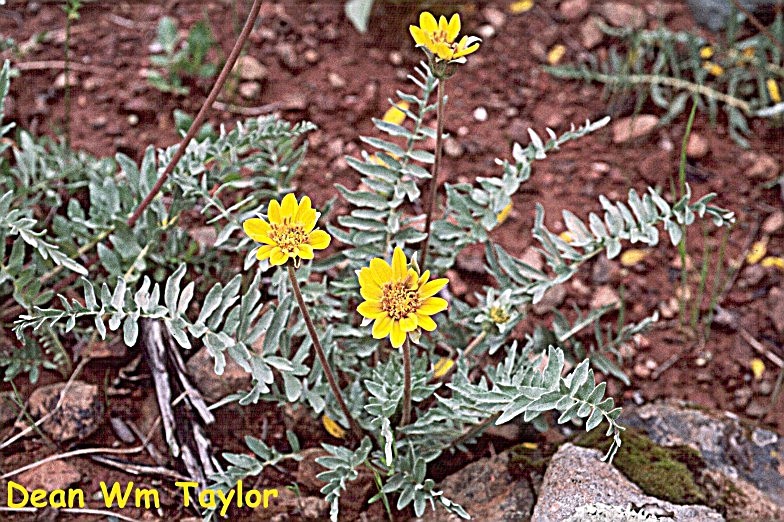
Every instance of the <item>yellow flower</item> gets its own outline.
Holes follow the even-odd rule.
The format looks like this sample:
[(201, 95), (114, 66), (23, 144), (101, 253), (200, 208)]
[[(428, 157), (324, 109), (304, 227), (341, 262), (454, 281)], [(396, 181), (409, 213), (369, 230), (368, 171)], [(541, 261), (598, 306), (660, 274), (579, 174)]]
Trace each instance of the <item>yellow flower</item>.
[(777, 82), (773, 79), (769, 78), (766, 82), (767, 89), (770, 96), (771, 101), (775, 103), (780, 103), (782, 100), (781, 93), (778, 86)]
[(753, 47), (748, 47), (743, 50), (742, 53), (745, 58), (749, 58), (749, 59), (754, 57), (756, 53), (756, 48), (752, 46)]
[(313, 259), (315, 250), (321, 250), (327, 248), (331, 240), (330, 234), (318, 229), (314, 229), (319, 214), (311, 207), (311, 199), (305, 195), (299, 203), (293, 194), (289, 193), (283, 199), (281, 203), (272, 199), (268, 208), (268, 216), (269, 222), (259, 218), (253, 218), (246, 220), (243, 224), (244, 231), (252, 239), (262, 244), (255, 257), (260, 260), (269, 259), (271, 265), (282, 265), (293, 259), (297, 262), (301, 259)]
[(492, 307), (489, 311), (489, 316), (492, 321), (497, 324), (503, 324), (509, 321), (510, 317), (509, 312), (502, 307)]
[(721, 76), (724, 72), (724, 68), (716, 63), (709, 61), (705, 61), (703, 64), (703, 68), (709, 72), (713, 76), (717, 77)]
[(501, 209), (501, 210), (496, 216), (498, 225), (504, 223), (508, 218), (511, 212), (513, 207), (513, 203), (511, 202)]
[(420, 17), (420, 26), (410, 25), (410, 32), (417, 45), (423, 47), (433, 54), (439, 60), (449, 62), (456, 61), (463, 62), (465, 56), (474, 52), (479, 48), (479, 38), (465, 35), (457, 42), (455, 42), (461, 28), (460, 14), (454, 14), (449, 21), (443, 15), (438, 22), (430, 12), (421, 12)]
[(404, 101), (400, 101), (394, 106), (389, 108), (382, 117), (382, 121), (398, 125), (402, 124), (406, 117), (405, 110), (409, 109), (409, 103)]
[(372, 259), (368, 267), (362, 268), (358, 273), (361, 295), (366, 300), (358, 306), (357, 311), (366, 319), (374, 322), (372, 334), (375, 339), (381, 339), (389, 335), (393, 348), (397, 348), (403, 345), (408, 334), (421, 328), (432, 332), (437, 326), (431, 316), (447, 309), (447, 300), (434, 296), (448, 284), (448, 279), (442, 278), (429, 281), (430, 272), (426, 271), (421, 275), (415, 270), (409, 267), (403, 250), (398, 247), (394, 251), (391, 266), (381, 258)]
[(713, 49), (709, 46), (706, 46), (701, 48), (699, 54), (701, 58), (706, 60), (711, 58), (712, 57), (714, 53)]
[(517, 14), (529, 11), (534, 5), (534, 0), (518, 0), (509, 5), (509, 9), (513, 14)]

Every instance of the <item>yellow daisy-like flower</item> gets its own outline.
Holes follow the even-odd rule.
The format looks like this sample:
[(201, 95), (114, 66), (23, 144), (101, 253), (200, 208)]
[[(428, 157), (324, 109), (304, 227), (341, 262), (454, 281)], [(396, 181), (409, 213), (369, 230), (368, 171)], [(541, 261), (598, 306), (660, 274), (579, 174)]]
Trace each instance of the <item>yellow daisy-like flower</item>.
[(461, 29), (461, 23), (459, 14), (454, 14), (449, 21), (442, 15), (438, 22), (430, 12), (421, 12), (418, 26), (410, 25), (410, 32), (417, 45), (423, 47), (433, 54), (437, 60), (452, 62), (456, 61), (460, 63), (465, 61), (464, 57), (476, 51), (479, 47), (479, 37), (465, 35), (457, 42), (455, 41)]
[(395, 248), (391, 266), (381, 258), (372, 259), (368, 267), (362, 268), (358, 273), (361, 294), (365, 301), (360, 304), (357, 309), (360, 314), (368, 320), (375, 321), (372, 330), (373, 338), (380, 339), (389, 336), (393, 347), (398, 348), (403, 345), (408, 334), (420, 328), (429, 331), (435, 330), (437, 326), (431, 316), (447, 309), (447, 300), (434, 296), (447, 285), (448, 279), (442, 278), (429, 281), (430, 272), (426, 271), (421, 275), (408, 265), (403, 249)]
[(323, 230), (314, 229), (319, 215), (312, 207), (310, 197), (304, 196), (299, 203), (293, 193), (288, 193), (280, 203), (274, 200), (269, 203), (268, 214), (269, 223), (262, 218), (253, 218), (246, 220), (243, 224), (244, 231), (252, 239), (262, 244), (255, 257), (260, 260), (269, 259), (270, 265), (285, 265), (291, 258), (297, 262), (301, 259), (313, 259), (315, 250), (325, 249), (330, 244), (331, 236)]

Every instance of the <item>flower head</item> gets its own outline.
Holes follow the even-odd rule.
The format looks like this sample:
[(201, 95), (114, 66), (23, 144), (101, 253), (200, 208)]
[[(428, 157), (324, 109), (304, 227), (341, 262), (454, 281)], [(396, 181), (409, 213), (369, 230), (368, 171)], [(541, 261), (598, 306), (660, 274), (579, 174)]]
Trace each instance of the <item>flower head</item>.
[(494, 326), (501, 333), (511, 330), (515, 325), (520, 316), (512, 302), (512, 295), (510, 289), (505, 290), (497, 298), (494, 290), (489, 288), (485, 298), (485, 303), (480, 312), (475, 318), (475, 322), (482, 323), (485, 330), (491, 330)]
[(262, 244), (255, 257), (260, 260), (269, 259), (270, 265), (284, 265), (291, 259), (297, 262), (301, 259), (313, 259), (315, 250), (326, 249), (331, 239), (330, 234), (318, 229), (314, 229), (319, 215), (311, 206), (311, 199), (305, 195), (298, 203), (295, 196), (289, 192), (280, 203), (274, 200), (269, 203), (268, 212), (269, 223), (262, 218), (253, 218), (246, 220), (243, 224), (244, 231), (252, 239)]
[(402, 249), (395, 248), (391, 266), (381, 258), (373, 258), (368, 267), (362, 268), (358, 273), (361, 294), (365, 301), (360, 304), (357, 310), (367, 321), (375, 321), (372, 330), (373, 337), (379, 339), (389, 336), (393, 347), (398, 348), (405, 342), (407, 334), (423, 329), (429, 331), (435, 330), (437, 325), (430, 316), (447, 309), (447, 300), (434, 296), (449, 283), (447, 278), (429, 280), (431, 272), (427, 271), (420, 275), (415, 269), (408, 266), (406, 257)]
[(461, 63), (465, 62), (465, 56), (474, 52), (479, 48), (479, 37), (464, 35), (458, 42), (456, 40), (461, 28), (460, 14), (455, 13), (448, 22), (444, 15), (437, 21), (431, 13), (423, 11), (420, 15), (419, 26), (411, 25), (410, 32), (417, 45), (422, 47), (435, 57), (436, 61), (454, 62)]

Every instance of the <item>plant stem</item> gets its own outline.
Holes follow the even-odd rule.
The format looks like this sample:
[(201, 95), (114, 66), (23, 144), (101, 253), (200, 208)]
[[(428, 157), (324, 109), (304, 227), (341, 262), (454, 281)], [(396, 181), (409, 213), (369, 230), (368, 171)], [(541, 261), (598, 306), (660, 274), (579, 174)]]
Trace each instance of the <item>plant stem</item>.
[(427, 260), (431, 231), (432, 219), (438, 188), (438, 176), (442, 152), (442, 146), (444, 126), (444, 116), (445, 108), (444, 103), (445, 83), (444, 79), (438, 79), (437, 95), (438, 99), (437, 106), (437, 128), (434, 160), (431, 172), (431, 180), (429, 190), (428, 201), (426, 209), (426, 219), (425, 230), (426, 236), (422, 248), (422, 252), (420, 266), (423, 271)]
[(335, 398), (357, 440), (360, 441), (364, 438), (364, 433), (352, 416), (343, 398), (336, 379), (330, 367), (325, 353), (321, 344), (311, 317), (304, 301), (296, 275), (294, 267), (289, 264), (287, 269), (293, 292), (304, 319), (315, 349), (316, 353), (321, 364), (325, 375)]
[[(487, 335), (487, 331), (483, 330), (468, 344), (462, 354), (461, 354), (464, 359), (468, 357), (475, 348), (480, 345)], [(457, 362), (460, 357), (455, 357), (453, 365), (440, 377), (431, 379), (430, 383), (437, 382), (445, 382), (454, 374), (457, 368)]]
[[(684, 222), (681, 226), (682, 236), (678, 246), (681, 263), (681, 276), (680, 280), (681, 294), (679, 298), (679, 318), (681, 327), (686, 325), (686, 297), (687, 275), (686, 256), (687, 258), (686, 237), (686, 225)], [(682, 142), (679, 167), (679, 197), (683, 197), (686, 190), (686, 167), (688, 142), (691, 132), (696, 113), (697, 101), (695, 97), (687, 123), (686, 128)]]
[(208, 96), (192, 123), (186, 135), (179, 144), (171, 160), (150, 191), (128, 219), (127, 223), (128, 227), (132, 227), (159, 192), (179, 161), (185, 153), (187, 146), (197, 133), (205, 120), (208, 111), (212, 106), (226, 81), (253, 27), (261, 6), (262, 0), (255, 0), (242, 31)]
[(70, 148), (71, 108), (70, 75), (70, 52), (71, 22), (72, 18), (71, 9), (73, 9), (69, 2), (66, 2), (65, 10), (66, 16), (64, 52), (64, 77), (65, 81), (64, 90), (64, 138), (66, 147)]
[(410, 343), (407, 338), (402, 348), (402, 352), (404, 375), (403, 404), (403, 409), (401, 421), (399, 426), (402, 427), (406, 425), (410, 422), (411, 418), (411, 356)]
[(492, 424), (500, 417), (501, 413), (499, 412), (486, 418), (481, 422), (473, 426), (462, 435), (452, 441), (449, 446), (453, 447), (466, 441), (475, 436)]

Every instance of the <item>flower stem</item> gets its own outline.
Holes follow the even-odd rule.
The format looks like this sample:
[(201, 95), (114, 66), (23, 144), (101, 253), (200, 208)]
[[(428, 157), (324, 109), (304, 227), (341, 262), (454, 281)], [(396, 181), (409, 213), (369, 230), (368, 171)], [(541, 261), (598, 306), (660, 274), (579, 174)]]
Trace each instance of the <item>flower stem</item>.
[(160, 191), (162, 187), (186, 151), (186, 147), (195, 136), (205, 120), (208, 112), (211, 108), (231, 72), (244, 45), (253, 28), (261, 6), (262, 0), (254, 0), (244, 27), (233, 47), (220, 73), (207, 98), (191, 124), (187, 133), (180, 142), (172, 158), (150, 191), (130, 216), (127, 221), (127, 225), (132, 228), (145, 210)]
[(442, 146), (444, 126), (444, 117), (445, 107), (444, 103), (445, 85), (446, 79), (439, 79), (438, 83), (437, 92), (438, 101), (437, 108), (437, 125), (436, 142), (434, 158), (431, 174), (431, 180), (429, 190), (428, 201), (426, 209), (426, 219), (425, 230), (426, 236), (422, 248), (420, 265), (423, 271), (427, 260), (431, 231), (432, 219), (438, 188), (438, 176), (442, 152)]
[(330, 387), (340, 408), (347, 420), (353, 433), (359, 442), (363, 439), (364, 433), (351, 414), (343, 398), (335, 377), (330, 367), (325, 353), (322, 347), (313, 322), (303, 298), (298, 281), (297, 281), (294, 267), (289, 264), (287, 270), (294, 294), (310, 335), (318, 357)]
[(403, 408), (402, 416), (400, 423), (400, 427), (407, 425), (411, 419), (411, 353), (409, 340), (407, 338), (402, 347), (402, 352), (404, 375)]

